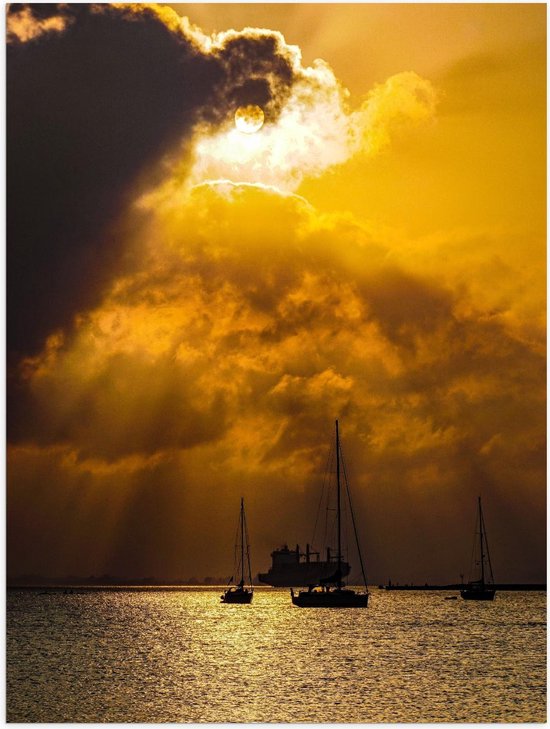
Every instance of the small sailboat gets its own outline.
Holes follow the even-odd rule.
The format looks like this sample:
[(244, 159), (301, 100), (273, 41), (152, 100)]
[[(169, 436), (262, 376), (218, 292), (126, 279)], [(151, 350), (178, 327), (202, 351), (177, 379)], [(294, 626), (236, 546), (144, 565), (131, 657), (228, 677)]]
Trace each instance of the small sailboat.
[(493, 573), (491, 564), (484, 520), (481, 503), (481, 497), (478, 497), (478, 515), (477, 519), (480, 531), (476, 531), (476, 538), (479, 534), (479, 562), (474, 560), (475, 566), (479, 565), (480, 569), (480, 574), (479, 579), (470, 581), (460, 592), (462, 598), (466, 600), (472, 600), (493, 601), (495, 593)]
[[(241, 578), (238, 584), (227, 589), (221, 596), (221, 602), (235, 604), (248, 604), (252, 602), (253, 594), (250, 560), (250, 553), (244, 506), (244, 499), (241, 497), (241, 503), (238, 535), (235, 544), (235, 561), (236, 573), (240, 572)], [(245, 587), (245, 558), (248, 569), (248, 587)], [(233, 581), (233, 576), (230, 581)]]
[(369, 595), (355, 524), (347, 480), (345, 479), (346, 488), (362, 573), (365, 588), (365, 592), (358, 592), (345, 586), (343, 580), (343, 562), (341, 538), (341, 477), (340, 468), (341, 454), (339, 436), (338, 419), (335, 423), (336, 445), (336, 475), (337, 497), (336, 509), (337, 515), (337, 544), (336, 567), (334, 574), (324, 579), (320, 580), (318, 585), (312, 585), (306, 590), (295, 593), (291, 587), (291, 595), (292, 603), (299, 607), (332, 607), (336, 608), (367, 607)]

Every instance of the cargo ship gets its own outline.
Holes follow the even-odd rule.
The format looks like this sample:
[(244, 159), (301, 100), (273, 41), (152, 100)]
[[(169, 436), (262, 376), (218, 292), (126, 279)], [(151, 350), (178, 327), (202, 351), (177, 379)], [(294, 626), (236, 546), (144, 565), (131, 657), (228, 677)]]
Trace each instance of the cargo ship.
[[(312, 550), (307, 543), (305, 552), (301, 552), (299, 545), (296, 545), (296, 549), (291, 551), (286, 544), (271, 553), (272, 565), (267, 573), (261, 573), (257, 576), (260, 582), (276, 587), (295, 587), (315, 585), (332, 577), (338, 568), (338, 559), (336, 554), (332, 555), (329, 547), (326, 551), (326, 560), (319, 560), (320, 553)], [(346, 561), (340, 561), (340, 571), (343, 577), (349, 574), (350, 566)]]

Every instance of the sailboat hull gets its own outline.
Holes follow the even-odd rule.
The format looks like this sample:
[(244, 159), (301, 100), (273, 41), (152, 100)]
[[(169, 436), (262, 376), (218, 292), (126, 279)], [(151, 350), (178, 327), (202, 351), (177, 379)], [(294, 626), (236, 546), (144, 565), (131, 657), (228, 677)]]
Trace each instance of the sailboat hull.
[(487, 601), (493, 601), (495, 594), (495, 590), (470, 590), (466, 589), (461, 591), (461, 597), (466, 600)]
[(252, 600), (253, 596), (253, 591), (245, 589), (241, 591), (237, 590), (229, 590), (224, 593), (221, 597), (221, 602), (229, 604), (250, 604)]
[(298, 607), (321, 608), (367, 608), (369, 593), (357, 593), (352, 590), (341, 589), (343, 590), (301, 592), (294, 594), (291, 590), (292, 603)]

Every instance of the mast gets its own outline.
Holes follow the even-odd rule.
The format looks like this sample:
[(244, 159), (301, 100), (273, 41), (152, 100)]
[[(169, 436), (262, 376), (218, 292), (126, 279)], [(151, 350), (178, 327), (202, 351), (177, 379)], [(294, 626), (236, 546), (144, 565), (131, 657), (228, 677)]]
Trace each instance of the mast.
[(340, 456), (339, 439), (338, 420), (335, 421), (336, 439), (336, 457), (337, 479), (337, 522), (338, 542), (337, 546), (338, 554), (338, 565), (337, 569), (338, 581), (338, 587), (341, 587), (342, 582), (341, 579), (341, 518), (340, 471)]
[(484, 588), (484, 563), (483, 540), (483, 522), (481, 502), (481, 496), (478, 497), (479, 519), (480, 541), (480, 549), (481, 571), (481, 584)]

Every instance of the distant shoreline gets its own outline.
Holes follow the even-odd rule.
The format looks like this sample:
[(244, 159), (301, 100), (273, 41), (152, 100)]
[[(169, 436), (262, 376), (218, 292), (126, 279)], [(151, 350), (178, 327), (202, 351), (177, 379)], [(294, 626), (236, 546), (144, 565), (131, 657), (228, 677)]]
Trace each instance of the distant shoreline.
[[(226, 588), (227, 584), (197, 583), (146, 583), (137, 581), (131, 582), (106, 583), (86, 582), (75, 582), (11, 583), (7, 584), (7, 590), (42, 590), (48, 592), (61, 591), (72, 593), (82, 590), (131, 591), (172, 591), (194, 589), (203, 589), (216, 590)], [(458, 591), (464, 588), (464, 584), (451, 584), (449, 585), (378, 585), (378, 590), (385, 591)], [(495, 584), (494, 588), (498, 591), (547, 591), (546, 583), (515, 583), (513, 584)], [(255, 589), (259, 588), (263, 591), (289, 588), (275, 588), (265, 585), (254, 585)]]
[[(387, 591), (415, 591), (422, 590), (426, 591), (445, 590), (452, 590), (454, 591), (462, 589), (467, 585), (461, 584), (439, 585), (379, 585), (379, 588)], [(547, 587), (545, 583), (540, 583), (536, 584), (530, 583), (515, 583), (513, 584), (495, 584), (491, 586), (496, 590), (501, 591), (546, 591)]]

